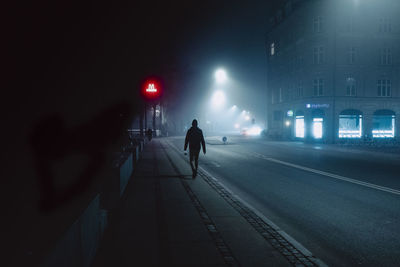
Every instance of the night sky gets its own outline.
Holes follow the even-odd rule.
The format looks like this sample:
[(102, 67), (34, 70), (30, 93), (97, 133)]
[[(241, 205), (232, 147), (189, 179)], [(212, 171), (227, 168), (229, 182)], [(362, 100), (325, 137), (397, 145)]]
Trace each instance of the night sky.
[[(249, 96), (264, 89), (265, 60), (264, 37), (266, 25), (274, 5), (272, 1), (203, 1), (199, 2), (185, 1), (172, 2), (158, 1), (144, 1), (140, 3), (136, 1), (114, 3), (96, 2), (90, 3), (72, 2), (61, 5), (49, 2), (32, 4), (16, 8), (15, 27), (9, 30), (11, 37), (10, 50), (14, 52), (11, 56), (14, 73), (18, 73), (16, 80), (23, 85), (17, 94), (20, 102), (22, 97), (29, 101), (20, 103), (35, 109), (43, 107), (46, 111), (59, 111), (69, 114), (72, 104), (77, 113), (86, 113), (91, 106), (95, 111), (109, 101), (117, 101), (121, 98), (134, 97), (136, 88), (144, 76), (151, 75), (168, 76), (172, 70), (176, 72), (179, 80), (183, 82), (207, 82), (207, 76), (212, 80), (212, 73), (217, 66), (224, 66), (232, 77), (249, 87)], [(180, 72), (191, 70), (190, 78)], [(36, 100), (33, 104), (32, 97)]]
[[(175, 112), (181, 108), (188, 110), (196, 108), (196, 103), (213, 81), (213, 73), (216, 67), (225, 67), (229, 75), (242, 85), (243, 90), (237, 97), (242, 99), (242, 108), (252, 107), (255, 112), (262, 113), (265, 84), (265, 49), (264, 38), (266, 26), (273, 10), (284, 1), (257, 1), (248, 2), (240, 1), (160, 1), (92, 2), (70, 1), (63, 3), (48, 1), (33, 2), (8, 6), (4, 32), (5, 47), (5, 80), (7, 85), (3, 99), (3, 129), (2, 134), (7, 141), (4, 147), (3, 159), (10, 164), (4, 164), (13, 177), (25, 177), (26, 172), (32, 174), (34, 154), (32, 142), (41, 147), (45, 141), (49, 147), (71, 145), (66, 137), (61, 144), (58, 135), (67, 131), (76, 137), (78, 131), (87, 131), (86, 136), (92, 135), (95, 143), (99, 135), (105, 140), (115, 135), (109, 132), (103, 133), (103, 129), (109, 129), (115, 126), (114, 114), (120, 115), (124, 124), (114, 127), (116, 131), (125, 126), (141, 108), (141, 101), (138, 95), (140, 84), (148, 75), (157, 75), (165, 81), (165, 98), (174, 105)], [(6, 183), (21, 184), (16, 179), (9, 179)], [(41, 136), (39, 142), (33, 136)]]
[(221, 66), (226, 68), (229, 75), (241, 84), (243, 88), (240, 97), (243, 107), (252, 106), (255, 112), (263, 113), (262, 97), (265, 85), (265, 51), (264, 36), (267, 23), (272, 12), (282, 1), (257, 1), (248, 2), (238, 1), (182, 1), (169, 2), (163, 1), (91, 2), (70, 2), (61, 4), (50, 1), (10, 7), (5, 31), (6, 49), (6, 81), (10, 81), (4, 106), (7, 122), (11, 129), (19, 129), (10, 135), (23, 140), (36, 122), (53, 115), (62, 117), (68, 127), (83, 123), (91, 119), (102, 110), (121, 102), (127, 101), (135, 114), (139, 108), (140, 102), (137, 91), (143, 78), (149, 75), (157, 75), (165, 80), (165, 97), (177, 106), (195, 106), (195, 102), (212, 81), (215, 68)]
[[(46, 220), (46, 212), (63, 205), (62, 199), (46, 203), (55, 203), (55, 207), (41, 206), (40, 199), (44, 196), (40, 189), (44, 170), (39, 166), (55, 166), (64, 159), (79, 160), (80, 156), (89, 159), (91, 176), (108, 164), (107, 158), (121, 146), (116, 141), (142, 107), (139, 91), (140, 85), (144, 78), (150, 75), (161, 77), (165, 83), (164, 97), (171, 107), (171, 113), (185, 110), (188, 116), (195, 115), (197, 102), (204, 97), (204, 93), (213, 81), (213, 74), (216, 67), (225, 67), (231, 77), (245, 88), (237, 97), (242, 99), (242, 108), (253, 107), (254, 112), (263, 112), (263, 99), (258, 96), (265, 90), (265, 53), (264, 34), (269, 17), (279, 1), (189, 1), (181, 2), (159, 1), (93, 2), (71, 1), (62, 2), (46, 1), (32, 1), (25, 3), (8, 3), (3, 24), (3, 41), (4, 87), (1, 107), (3, 116), (2, 135), (2, 196), (7, 204), (3, 209), (9, 229), (16, 229), (28, 221)], [(27, 231), (11, 232), (5, 237), (11, 250), (14, 246), (12, 242), (28, 238), (29, 228), (21, 227)], [(75, 165), (71, 164), (66, 170), (73, 170)], [(64, 169), (57, 167), (61, 174)]]

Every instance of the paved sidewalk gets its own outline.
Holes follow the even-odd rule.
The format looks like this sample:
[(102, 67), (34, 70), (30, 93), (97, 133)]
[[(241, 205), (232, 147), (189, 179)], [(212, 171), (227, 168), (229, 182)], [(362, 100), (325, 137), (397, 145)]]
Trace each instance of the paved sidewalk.
[(201, 172), (197, 178), (192, 179), (189, 165), (180, 154), (171, 147), (165, 139), (154, 139), (146, 145), (139, 163), (128, 185), (119, 207), (111, 216), (109, 226), (106, 231), (95, 259), (93, 266), (289, 266), (296, 265), (303, 266), (316, 265), (280, 236), (278, 232), (266, 225), (254, 214), (235, 200), (214, 181)]

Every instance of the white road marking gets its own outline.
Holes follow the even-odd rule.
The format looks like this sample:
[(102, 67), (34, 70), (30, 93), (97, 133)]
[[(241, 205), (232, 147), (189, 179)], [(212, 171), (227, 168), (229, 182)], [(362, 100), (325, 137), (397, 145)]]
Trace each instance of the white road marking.
[(253, 156), (272, 162), (284, 165), (302, 170), (326, 176), (332, 178), (344, 181), (374, 189), (397, 195), (400, 195), (400, 191), (386, 187), (366, 182), (361, 181), (343, 176), (330, 173), (310, 168), (291, 163), (264, 156), (264, 155), (257, 153), (251, 153)]
[(199, 169), (221, 186), (228, 192), (230, 193), (232, 197), (237, 199), (239, 201), (245, 206), (251, 210), (267, 224), (278, 232), (293, 246), (306, 256), (310, 261), (314, 262), (317, 266), (322, 267), (327, 267), (328, 265), (318, 258), (315, 257), (309, 250), (296, 240), (287, 233), (281, 229), (274, 223), (265, 216), (259, 211), (246, 201), (241, 198), (211, 174), (199, 165)]
[[(259, 211), (232, 191), (220, 181), (207, 171), (203, 167), (199, 166), (199, 169), (209, 177), (221, 186), (232, 195), (233, 198), (235, 198), (252, 211), (266, 223), (278, 232), (294, 247), (300, 251), (311, 261), (315, 264), (320, 267), (328, 267), (328, 265), (318, 258), (317, 258), (305, 247), (299, 242), (292, 237), (287, 233), (281, 229), (274, 223), (265, 216)], [(172, 148), (179, 154), (179, 150), (173, 143), (166, 139), (167, 144)], [(262, 157), (264, 155), (258, 154)]]

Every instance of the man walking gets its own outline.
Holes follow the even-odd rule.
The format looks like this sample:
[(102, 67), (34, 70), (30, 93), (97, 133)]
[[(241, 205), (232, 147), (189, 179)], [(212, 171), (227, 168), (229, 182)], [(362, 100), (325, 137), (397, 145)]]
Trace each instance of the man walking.
[[(203, 153), (206, 154), (206, 150), (204, 138), (203, 134), (201, 129), (197, 127), (198, 123), (196, 119), (195, 118), (192, 122), (192, 126), (187, 132), (185, 140), (184, 150), (186, 151), (188, 144), (189, 144), (190, 163), (192, 170), (192, 177), (195, 178), (197, 174), (198, 165), (198, 161), (201, 145), (203, 149)], [(195, 166), (193, 166), (193, 159), (195, 162)]]

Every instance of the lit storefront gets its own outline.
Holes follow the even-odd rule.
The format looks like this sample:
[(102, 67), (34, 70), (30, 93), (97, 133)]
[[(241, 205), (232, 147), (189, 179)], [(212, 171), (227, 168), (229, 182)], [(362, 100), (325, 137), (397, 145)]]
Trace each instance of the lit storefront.
[[(390, 46), (398, 43), (398, 35), (395, 31), (385, 32), (385, 42), (381, 43), (381, 47), (355, 45), (369, 42), (376, 33), (376, 27), (356, 27), (352, 30), (354, 34), (349, 34), (346, 22), (374, 24), (382, 23), (382, 13), (370, 9), (372, 5), (361, 5), (355, 10), (347, 10), (347, 1), (338, 1), (345, 4), (346, 12), (339, 12), (339, 8), (325, 12), (335, 1), (287, 1), (285, 9), (271, 17), (266, 36), (267, 60), (267, 125), (271, 138), (290, 140), (303, 140), (309, 142), (345, 143), (382, 142), (394, 143), (400, 141), (400, 79), (398, 73), (398, 64), (394, 61)], [(386, 9), (386, 15), (391, 16), (391, 12), (398, 9), (400, 1), (390, 0), (391, 8)], [(323, 27), (317, 26), (322, 15), (325, 22)], [(280, 118), (274, 114), (288, 114)], [(370, 58), (381, 58), (380, 63)], [(363, 12), (370, 16), (357, 16)], [(295, 39), (293, 35), (293, 29), (297, 29)], [(308, 23), (316, 20), (316, 24)]]
[(395, 115), (393, 111), (387, 110), (379, 110), (374, 113), (373, 120), (373, 127), (372, 134), (373, 138), (394, 138), (395, 136)]
[(362, 114), (360, 111), (356, 110), (346, 110), (342, 112), (341, 112), (339, 116), (339, 138), (361, 138), (362, 136)]
[(296, 113), (295, 122), (295, 137), (298, 138), (304, 138), (305, 136), (305, 126), (304, 113), (302, 112), (298, 112)]
[(313, 118), (313, 137), (316, 139), (321, 139), (323, 136), (323, 118)]

